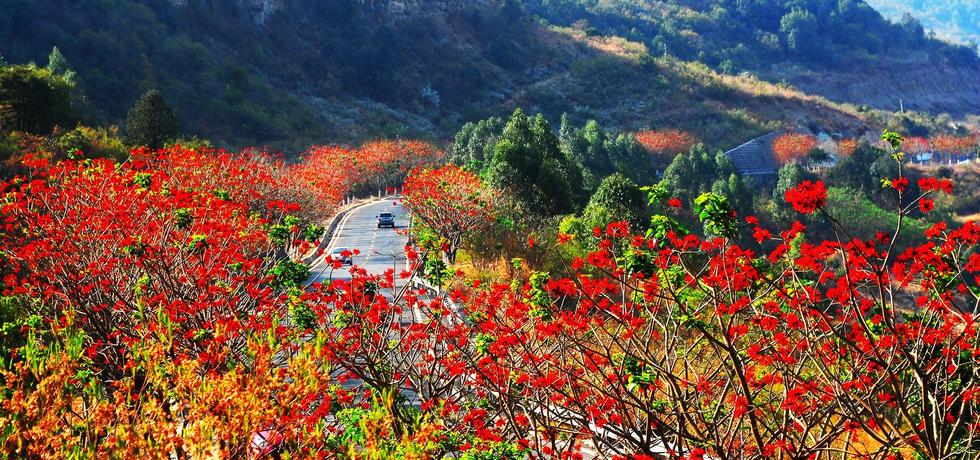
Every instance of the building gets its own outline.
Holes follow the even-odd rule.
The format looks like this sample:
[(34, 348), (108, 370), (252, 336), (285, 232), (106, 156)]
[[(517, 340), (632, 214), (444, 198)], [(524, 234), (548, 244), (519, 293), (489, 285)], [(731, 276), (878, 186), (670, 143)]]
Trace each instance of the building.
[(749, 141), (725, 153), (732, 161), (743, 177), (752, 177), (758, 182), (766, 182), (775, 178), (778, 174), (779, 165), (776, 161), (772, 146), (773, 141), (784, 133), (780, 131), (776, 131)]

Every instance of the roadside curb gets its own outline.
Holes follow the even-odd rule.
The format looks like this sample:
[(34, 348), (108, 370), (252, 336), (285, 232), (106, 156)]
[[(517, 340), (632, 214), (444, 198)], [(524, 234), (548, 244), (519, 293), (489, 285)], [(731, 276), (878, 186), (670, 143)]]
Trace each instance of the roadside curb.
[(363, 200), (356, 200), (339, 211), (332, 217), (330, 222), (326, 228), (316, 248), (311, 251), (312, 252), (302, 258), (302, 262), (307, 265), (311, 264), (321, 257), (328, 248), (341, 221), (352, 212), (366, 205), (370, 204), (384, 198), (378, 198), (365, 201)]

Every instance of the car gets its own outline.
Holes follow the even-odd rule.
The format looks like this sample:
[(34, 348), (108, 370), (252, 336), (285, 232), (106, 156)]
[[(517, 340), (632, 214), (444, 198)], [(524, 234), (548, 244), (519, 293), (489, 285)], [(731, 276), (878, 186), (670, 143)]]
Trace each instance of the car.
[(377, 227), (379, 228), (386, 227), (395, 228), (395, 217), (393, 213), (388, 212), (384, 212), (377, 216)]
[(353, 253), (351, 249), (347, 247), (336, 247), (331, 251), (330, 256), (335, 261), (339, 260), (343, 265), (353, 265)]
[(283, 452), (284, 436), (276, 430), (268, 429), (253, 433), (249, 448), (250, 454), (250, 458), (258, 459), (263, 458), (279, 458)]

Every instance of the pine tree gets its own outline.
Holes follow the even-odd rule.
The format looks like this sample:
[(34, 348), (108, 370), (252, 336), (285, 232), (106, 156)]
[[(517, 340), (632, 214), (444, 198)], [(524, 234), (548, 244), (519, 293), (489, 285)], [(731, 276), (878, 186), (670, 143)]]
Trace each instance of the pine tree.
[(167, 104), (158, 90), (149, 90), (140, 98), (129, 112), (126, 121), (127, 141), (133, 145), (141, 145), (156, 149), (163, 147), (166, 142), (174, 139), (179, 135), (179, 131), (176, 117), (173, 111)]
[(543, 116), (528, 117), (518, 108), (508, 122), (496, 147), (488, 173), (489, 182), (494, 186), (510, 193), (521, 212), (545, 216), (552, 216), (575, 211), (584, 200), (583, 187), (583, 176), (581, 167), (561, 150), (558, 139)]
[(64, 75), (71, 70), (69, 63), (56, 45), (49, 55), (47, 69), (54, 75), (59, 76)]

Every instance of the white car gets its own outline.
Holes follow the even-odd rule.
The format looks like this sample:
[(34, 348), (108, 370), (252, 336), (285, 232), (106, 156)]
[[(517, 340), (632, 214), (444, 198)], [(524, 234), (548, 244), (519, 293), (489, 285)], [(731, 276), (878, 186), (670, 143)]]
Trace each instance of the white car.
[(346, 247), (335, 247), (330, 254), (331, 258), (335, 261), (339, 260), (344, 265), (353, 265), (353, 252), (350, 248)]

